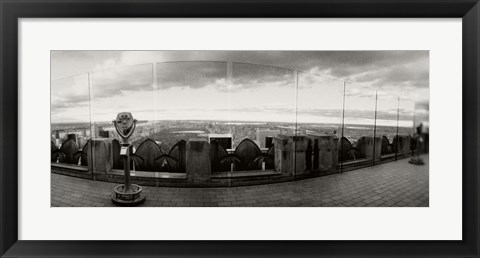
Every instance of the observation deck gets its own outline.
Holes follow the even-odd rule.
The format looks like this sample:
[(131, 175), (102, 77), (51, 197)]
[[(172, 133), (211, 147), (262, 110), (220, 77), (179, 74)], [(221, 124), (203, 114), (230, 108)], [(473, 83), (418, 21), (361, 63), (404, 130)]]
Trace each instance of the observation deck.
[[(421, 155), (426, 165), (418, 166), (409, 164), (407, 159), (395, 161), (328, 176), (288, 182), (240, 187), (190, 188), (166, 187), (144, 187), (144, 192), (149, 196), (142, 206), (151, 207), (218, 207), (268, 207), (277, 206), (286, 207), (290, 206), (329, 207), (429, 207), (429, 176), (428, 155)], [(51, 207), (68, 207), (73, 206), (92, 207), (104, 207), (113, 206), (110, 197), (114, 183), (88, 180), (67, 176), (52, 173)]]

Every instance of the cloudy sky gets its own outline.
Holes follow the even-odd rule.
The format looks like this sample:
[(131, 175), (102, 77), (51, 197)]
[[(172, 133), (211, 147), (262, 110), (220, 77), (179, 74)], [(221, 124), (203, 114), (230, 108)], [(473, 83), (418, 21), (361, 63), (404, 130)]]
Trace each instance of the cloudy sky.
[[(339, 123), (341, 119), (343, 92), (343, 82), (346, 81), (345, 122), (353, 124), (372, 123), (375, 113), (375, 91), (377, 91), (377, 125), (395, 125), (398, 107), (400, 111), (401, 125), (409, 126), (408, 120), (412, 120), (414, 106), (417, 120), (428, 120), (429, 98), (429, 51), (51, 51), (51, 104), (52, 122), (109, 121), (120, 111), (131, 111), (137, 119), (207, 119), (222, 120)], [(297, 81), (293, 70), (299, 71)]]

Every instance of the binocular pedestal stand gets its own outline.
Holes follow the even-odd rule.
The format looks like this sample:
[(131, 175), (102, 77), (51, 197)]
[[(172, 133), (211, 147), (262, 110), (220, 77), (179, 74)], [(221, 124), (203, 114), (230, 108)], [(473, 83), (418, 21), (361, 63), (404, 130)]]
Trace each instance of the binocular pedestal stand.
[(119, 206), (137, 206), (141, 204), (145, 201), (145, 196), (142, 192), (142, 187), (138, 185), (130, 183), (130, 155), (132, 152), (132, 145), (128, 143), (122, 143), (120, 155), (123, 157), (124, 163), (124, 170), (125, 184), (114, 186), (114, 192), (111, 199), (113, 203)]

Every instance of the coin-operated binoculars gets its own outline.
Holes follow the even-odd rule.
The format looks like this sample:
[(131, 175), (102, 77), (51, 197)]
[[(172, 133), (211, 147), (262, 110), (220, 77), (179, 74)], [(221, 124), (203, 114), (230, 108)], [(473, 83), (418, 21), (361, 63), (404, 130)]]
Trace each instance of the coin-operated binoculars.
[(127, 112), (118, 113), (117, 118), (113, 122), (115, 126), (116, 130), (118, 134), (122, 140), (121, 144), (120, 155), (124, 161), (124, 170), (125, 184), (114, 186), (114, 192), (112, 196), (112, 202), (117, 205), (122, 206), (136, 206), (142, 204), (145, 200), (145, 196), (142, 192), (141, 186), (134, 184), (130, 184), (130, 156), (133, 152), (133, 147), (128, 141), (129, 138), (133, 133), (135, 129), (137, 121), (133, 118), (131, 113)]

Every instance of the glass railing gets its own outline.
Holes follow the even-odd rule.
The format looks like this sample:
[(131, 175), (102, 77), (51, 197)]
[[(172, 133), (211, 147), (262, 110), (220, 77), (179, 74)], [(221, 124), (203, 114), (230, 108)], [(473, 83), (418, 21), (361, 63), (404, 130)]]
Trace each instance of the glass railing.
[[(157, 163), (155, 171), (185, 173), (186, 165), (186, 143), (193, 138), (198, 138), (210, 141), (217, 141), (226, 148), (231, 148), (231, 138), (226, 137), (231, 133), (226, 123), (230, 114), (228, 109), (229, 101), (229, 93), (227, 73), (227, 62), (201, 61), (197, 62), (176, 62), (156, 63), (155, 112), (155, 134), (150, 136), (161, 148), (162, 153), (157, 155)], [(216, 168), (212, 162), (212, 170)]]
[(295, 82), (293, 70), (269, 66), (233, 62), (229, 65), (230, 70), (228, 84), (228, 107), (229, 115), (227, 123), (232, 139), (232, 144), (227, 156), (220, 160), (221, 171), (248, 171), (274, 169), (274, 138), (281, 134), (293, 133), (295, 129)]
[(399, 143), (398, 146), (398, 154), (405, 155), (409, 154), (415, 146), (414, 140), (415, 128), (415, 104), (412, 100), (406, 99), (400, 97), (399, 100), (398, 130)]
[[(342, 124), (344, 88), (344, 82), (326, 77), (312, 74), (305, 72), (298, 72), (298, 79), (296, 109), (296, 113), (297, 135), (306, 137), (303, 146), (297, 143), (297, 151), (304, 151), (305, 156), (298, 157), (295, 163), (300, 163), (301, 167), (305, 166), (305, 171), (322, 171), (335, 169), (338, 164), (338, 142), (342, 135)], [(303, 172), (297, 170), (297, 174)]]
[(385, 159), (391, 158), (394, 159), (396, 158), (398, 145), (398, 119), (399, 101), (397, 96), (396, 96), (379, 91), (377, 91), (377, 102), (375, 126), (375, 131), (376, 139), (379, 139), (381, 143), (380, 148), (380, 158)]
[(343, 114), (343, 125), (342, 136), (340, 142), (339, 158), (343, 164), (353, 161), (372, 162), (374, 161), (375, 153), (379, 151), (379, 150), (375, 148), (375, 117), (376, 95), (376, 91), (366, 86), (362, 86), (353, 84), (346, 83), (345, 88), (345, 94)]

